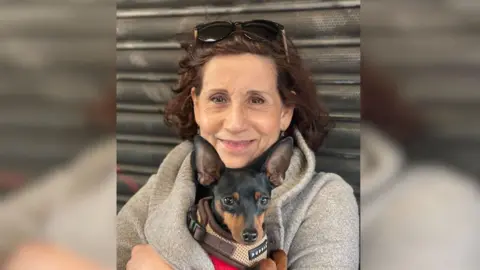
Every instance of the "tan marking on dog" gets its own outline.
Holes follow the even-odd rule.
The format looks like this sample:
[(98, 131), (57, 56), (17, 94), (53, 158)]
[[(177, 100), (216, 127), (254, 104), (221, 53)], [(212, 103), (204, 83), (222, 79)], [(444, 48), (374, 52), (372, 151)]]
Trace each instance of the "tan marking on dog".
[(225, 225), (228, 227), (232, 234), (233, 239), (239, 243), (243, 243), (243, 241), (241, 235), (243, 230), (245, 226), (245, 221), (243, 216), (241, 215), (234, 215), (230, 213), (226, 212), (224, 212), (223, 216)]
[(221, 214), (219, 215), (223, 216), (224, 211), (223, 211), (221, 202), (218, 200), (216, 200), (215, 203), (215, 208), (218, 214)]
[(232, 197), (237, 201), (239, 201), (239, 193), (235, 192), (232, 194)]
[(261, 198), (262, 194), (259, 192), (255, 192), (254, 196), (255, 198), (255, 200), (259, 200)]
[(264, 222), (264, 218), (265, 214), (263, 213), (255, 217), (255, 227), (257, 231), (258, 235), (257, 239), (260, 240), (262, 239), (264, 235), (263, 226), (262, 226)]

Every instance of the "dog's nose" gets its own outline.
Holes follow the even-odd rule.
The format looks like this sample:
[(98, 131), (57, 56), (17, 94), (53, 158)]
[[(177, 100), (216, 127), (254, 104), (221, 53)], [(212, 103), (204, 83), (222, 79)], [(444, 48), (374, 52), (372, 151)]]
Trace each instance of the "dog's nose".
[(258, 237), (257, 231), (254, 229), (245, 229), (242, 234), (243, 240), (248, 243), (255, 242), (257, 239), (257, 235)]

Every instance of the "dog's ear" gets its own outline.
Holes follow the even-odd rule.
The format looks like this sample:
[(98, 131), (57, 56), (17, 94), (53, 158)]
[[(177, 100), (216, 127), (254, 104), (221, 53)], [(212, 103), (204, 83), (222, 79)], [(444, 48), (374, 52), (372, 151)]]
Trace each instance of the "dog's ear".
[(274, 148), (269, 156), (266, 161), (264, 166), (264, 170), (272, 185), (276, 187), (282, 184), (285, 177), (285, 174), (289, 166), (291, 158), (293, 154), (293, 137), (286, 137), (273, 146)]
[(201, 185), (206, 186), (212, 185), (218, 181), (223, 172), (225, 168), (224, 164), (221, 160), (218, 154), (212, 145), (201, 136), (198, 135), (194, 137), (194, 155), (195, 165), (197, 172), (198, 176), (198, 180)]

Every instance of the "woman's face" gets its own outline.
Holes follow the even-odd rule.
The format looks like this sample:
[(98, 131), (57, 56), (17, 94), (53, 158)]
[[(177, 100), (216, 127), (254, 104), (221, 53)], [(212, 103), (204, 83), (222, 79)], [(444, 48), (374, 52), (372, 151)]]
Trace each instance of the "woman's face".
[(197, 97), (194, 93), (196, 89), (192, 88), (192, 97), (194, 105), (195, 120), (199, 127), (201, 136), (212, 144), (227, 167), (232, 168), (241, 168), (259, 156), (277, 141), (281, 132), (287, 129), (290, 124), (293, 114), (293, 107), (284, 107), (277, 86), (277, 76), (275, 63), (269, 58), (251, 54), (216, 56), (204, 65), (203, 87)]

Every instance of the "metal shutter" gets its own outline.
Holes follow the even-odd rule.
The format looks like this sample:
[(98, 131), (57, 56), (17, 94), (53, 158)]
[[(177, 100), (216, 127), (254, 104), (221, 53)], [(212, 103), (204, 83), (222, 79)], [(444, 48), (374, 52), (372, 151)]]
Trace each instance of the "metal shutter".
[[(257, 18), (274, 20), (284, 25), (287, 32), (297, 45), (311, 69), (315, 72), (315, 80), (318, 85), (318, 94), (326, 101), (336, 122), (336, 127), (331, 133), (325, 144), (318, 153), (317, 171), (336, 172), (346, 179), (354, 188), (358, 199), (359, 192), (360, 104), (359, 68), (360, 64), (360, 30), (359, 19), (360, 1), (261, 1), (198, 1), (139, 0), (133, 1), (117, 0), (117, 160), (120, 172), (118, 179), (118, 207), (122, 206), (138, 188), (144, 184), (150, 174), (155, 173), (166, 154), (180, 142), (171, 131), (164, 126), (162, 115), (164, 106), (170, 95), (170, 88), (176, 79), (177, 62), (182, 53), (178, 45), (170, 41), (176, 34), (191, 29), (198, 23), (213, 20), (225, 19), (232, 20), (247, 20)], [(202, 4), (209, 2), (208, 7)]]

